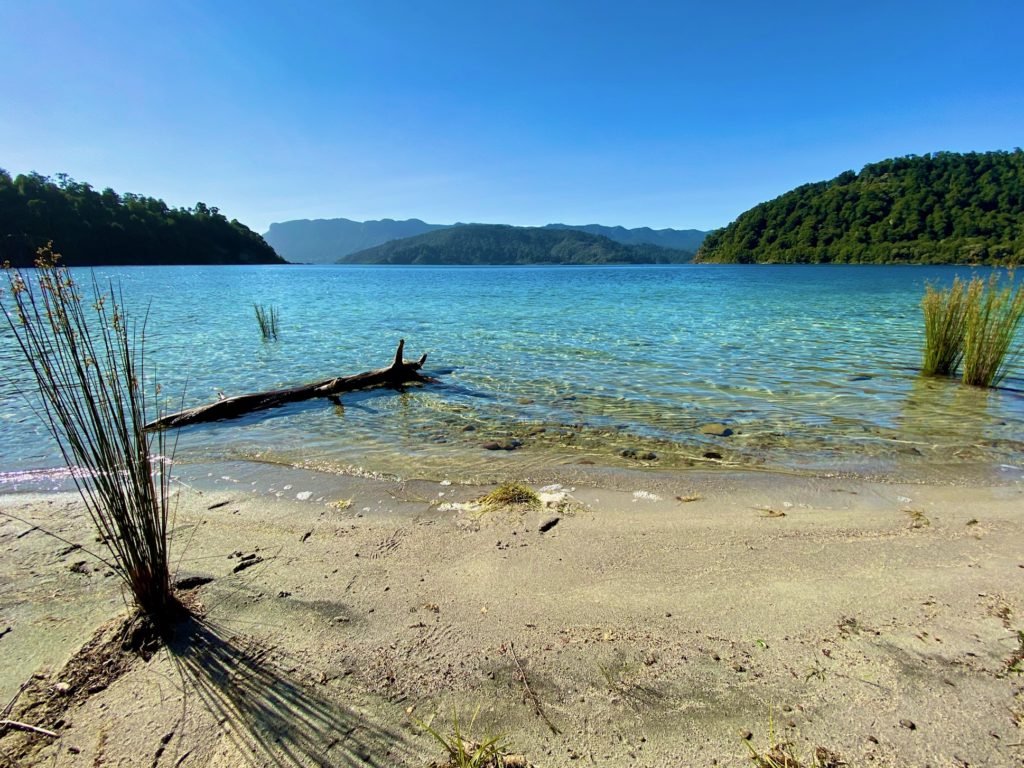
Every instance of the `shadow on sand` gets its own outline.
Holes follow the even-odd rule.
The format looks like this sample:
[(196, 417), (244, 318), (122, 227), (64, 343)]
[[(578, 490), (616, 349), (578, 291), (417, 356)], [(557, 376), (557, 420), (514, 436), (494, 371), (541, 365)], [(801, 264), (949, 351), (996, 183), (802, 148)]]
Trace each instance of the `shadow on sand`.
[(190, 616), (177, 629), (168, 650), (188, 689), (194, 690), (204, 704), (227, 731), (235, 744), (256, 765), (287, 767), (298, 766), (340, 767), (349, 766), (396, 766), (410, 763), (412, 754), (401, 735), (368, 721), (353, 710), (329, 700), (277, 668), (268, 659), (269, 652), (255, 643), (240, 642), (215, 626)]

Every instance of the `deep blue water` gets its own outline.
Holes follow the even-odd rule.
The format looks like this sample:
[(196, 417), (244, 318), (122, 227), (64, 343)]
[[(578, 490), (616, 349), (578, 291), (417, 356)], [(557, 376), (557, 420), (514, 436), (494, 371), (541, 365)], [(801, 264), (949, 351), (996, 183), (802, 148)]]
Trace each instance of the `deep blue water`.
[[(342, 409), (320, 400), (233, 422), (190, 428), (181, 433), (176, 457), (181, 461), (255, 458), (329, 468), (358, 467), (403, 475), (470, 477), (498, 466), (528, 469), (582, 461), (633, 465), (619, 453), (628, 447), (657, 453), (654, 468), (706, 464), (709, 451), (728, 463), (832, 471), (897, 471), (904, 474), (951, 466), (1021, 465), (1024, 432), (1024, 373), (1018, 361), (1000, 390), (990, 392), (917, 376), (922, 340), (920, 301), (926, 281), (944, 285), (972, 270), (943, 267), (685, 265), (681, 266), (500, 268), (307, 266), (110, 268), (94, 272), (119, 284), (131, 309), (149, 311), (147, 351), (152, 379), (159, 382), (169, 406), (192, 405), (227, 395), (294, 384), (386, 365), (400, 336), (407, 339), (407, 358), (429, 353), (427, 368), (443, 382), (436, 387), (348, 396)], [(27, 385), (24, 367), (5, 328), (0, 343), (0, 472), (60, 465), (49, 437), (14, 388)], [(277, 306), (282, 330), (279, 342), (262, 341), (253, 315), (253, 302)], [(504, 436), (520, 439), (525, 445), (513, 453), (485, 452), (480, 444)], [(724, 422), (737, 432), (729, 438), (709, 437), (698, 431), (707, 422)]]

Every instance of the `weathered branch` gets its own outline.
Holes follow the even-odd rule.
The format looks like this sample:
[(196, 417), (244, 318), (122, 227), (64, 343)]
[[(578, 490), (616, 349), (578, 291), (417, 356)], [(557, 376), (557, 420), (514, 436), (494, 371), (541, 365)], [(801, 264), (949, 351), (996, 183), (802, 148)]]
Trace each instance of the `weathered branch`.
[(13, 720), (5, 719), (0, 721), (0, 730), (8, 728), (13, 728), (19, 730), (36, 733), (53, 738), (57, 738), (58, 734), (50, 730)]
[(514, 644), (510, 642), (509, 647), (512, 656), (519, 673), (520, 679), (524, 687), (524, 702), (528, 696), (534, 706), (536, 714), (544, 721), (554, 735), (559, 735), (560, 731), (552, 722), (547, 715), (541, 704), (540, 700), (532, 689), (524, 669), (514, 649)]
[(431, 382), (435, 380), (419, 372), (428, 357), (425, 353), (416, 361), (410, 362), (403, 359), (404, 342), (403, 338), (398, 344), (394, 360), (390, 366), (349, 376), (337, 377), (290, 388), (239, 395), (161, 417), (146, 425), (146, 430), (156, 430), (235, 418), (257, 411), (320, 397), (335, 399), (341, 393), (381, 387), (397, 387), (410, 382)]

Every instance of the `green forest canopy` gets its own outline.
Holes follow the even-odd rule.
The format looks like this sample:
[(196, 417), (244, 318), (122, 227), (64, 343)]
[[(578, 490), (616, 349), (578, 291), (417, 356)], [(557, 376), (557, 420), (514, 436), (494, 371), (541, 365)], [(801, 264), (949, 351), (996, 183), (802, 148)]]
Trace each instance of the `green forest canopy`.
[(14, 177), (0, 168), (0, 262), (8, 261), (14, 266), (32, 266), (38, 248), (51, 241), (67, 266), (185, 264), (260, 264), (284, 262), (260, 236), (236, 220), (229, 221), (217, 208), (198, 203), (192, 208), (170, 208), (162, 200), (135, 194), (119, 194), (108, 188), (99, 193), (87, 183), (77, 182), (66, 174), (58, 174), (56, 181), (36, 173)]
[(617, 242), (603, 236), (572, 229), (556, 229), (502, 225), (466, 224), (392, 241), (343, 257), (338, 263), (385, 264), (520, 265), (525, 264), (641, 264), (690, 262), (693, 252), (665, 248), (649, 244), (629, 245)]
[(1018, 148), (1011, 152), (959, 153), (943, 152), (920, 156), (910, 155), (867, 165), (858, 173), (849, 170), (831, 180), (804, 185), (749, 210), (729, 225), (708, 235), (698, 252), (695, 261), (731, 263), (973, 263), (1024, 264), (1024, 151)]

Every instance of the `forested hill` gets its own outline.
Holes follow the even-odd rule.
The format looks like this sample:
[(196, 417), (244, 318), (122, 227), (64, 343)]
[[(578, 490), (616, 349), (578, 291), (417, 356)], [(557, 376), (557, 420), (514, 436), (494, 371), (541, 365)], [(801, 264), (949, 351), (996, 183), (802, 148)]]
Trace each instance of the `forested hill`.
[(858, 173), (848, 171), (831, 180), (801, 186), (771, 201), (755, 206), (726, 227), (708, 235), (698, 252), (695, 261), (737, 263), (1024, 263), (1024, 151), (1017, 149), (1011, 152), (949, 153), (901, 157), (867, 165)]
[(58, 174), (57, 182), (35, 173), (14, 177), (0, 169), (0, 262), (8, 261), (14, 266), (31, 266), (35, 259), (36, 249), (50, 241), (67, 266), (187, 264), (264, 264), (284, 262), (260, 236), (236, 220), (230, 221), (215, 208), (201, 203), (190, 209), (170, 208), (161, 200), (134, 194), (119, 194), (108, 188), (99, 193), (88, 184), (75, 181), (65, 174)]
[[(445, 225), (431, 224), (417, 219), (399, 220), (387, 219), (363, 221), (336, 218), (334, 219), (296, 220), (272, 224), (264, 236), (267, 242), (288, 261), (303, 263), (335, 263), (344, 256), (391, 241), (464, 224)], [(545, 228), (578, 230), (600, 236), (628, 245), (648, 244), (695, 252), (707, 233), (697, 230), (650, 229), (646, 227), (629, 229), (620, 226), (547, 224)]]
[(696, 252), (708, 233), (694, 229), (685, 230), (667, 229), (656, 230), (646, 227), (629, 229), (621, 226), (605, 226), (596, 224), (580, 225), (569, 225), (557, 223), (546, 225), (546, 228), (561, 229), (573, 229), (597, 235), (602, 235), (617, 242), (630, 245), (648, 244), (661, 246), (667, 248)]
[(628, 264), (689, 262), (693, 253), (650, 245), (626, 245), (601, 236), (580, 231), (495, 225), (470, 224), (447, 228), (387, 243), (343, 257), (339, 263), (382, 264), (520, 265), (529, 264)]

